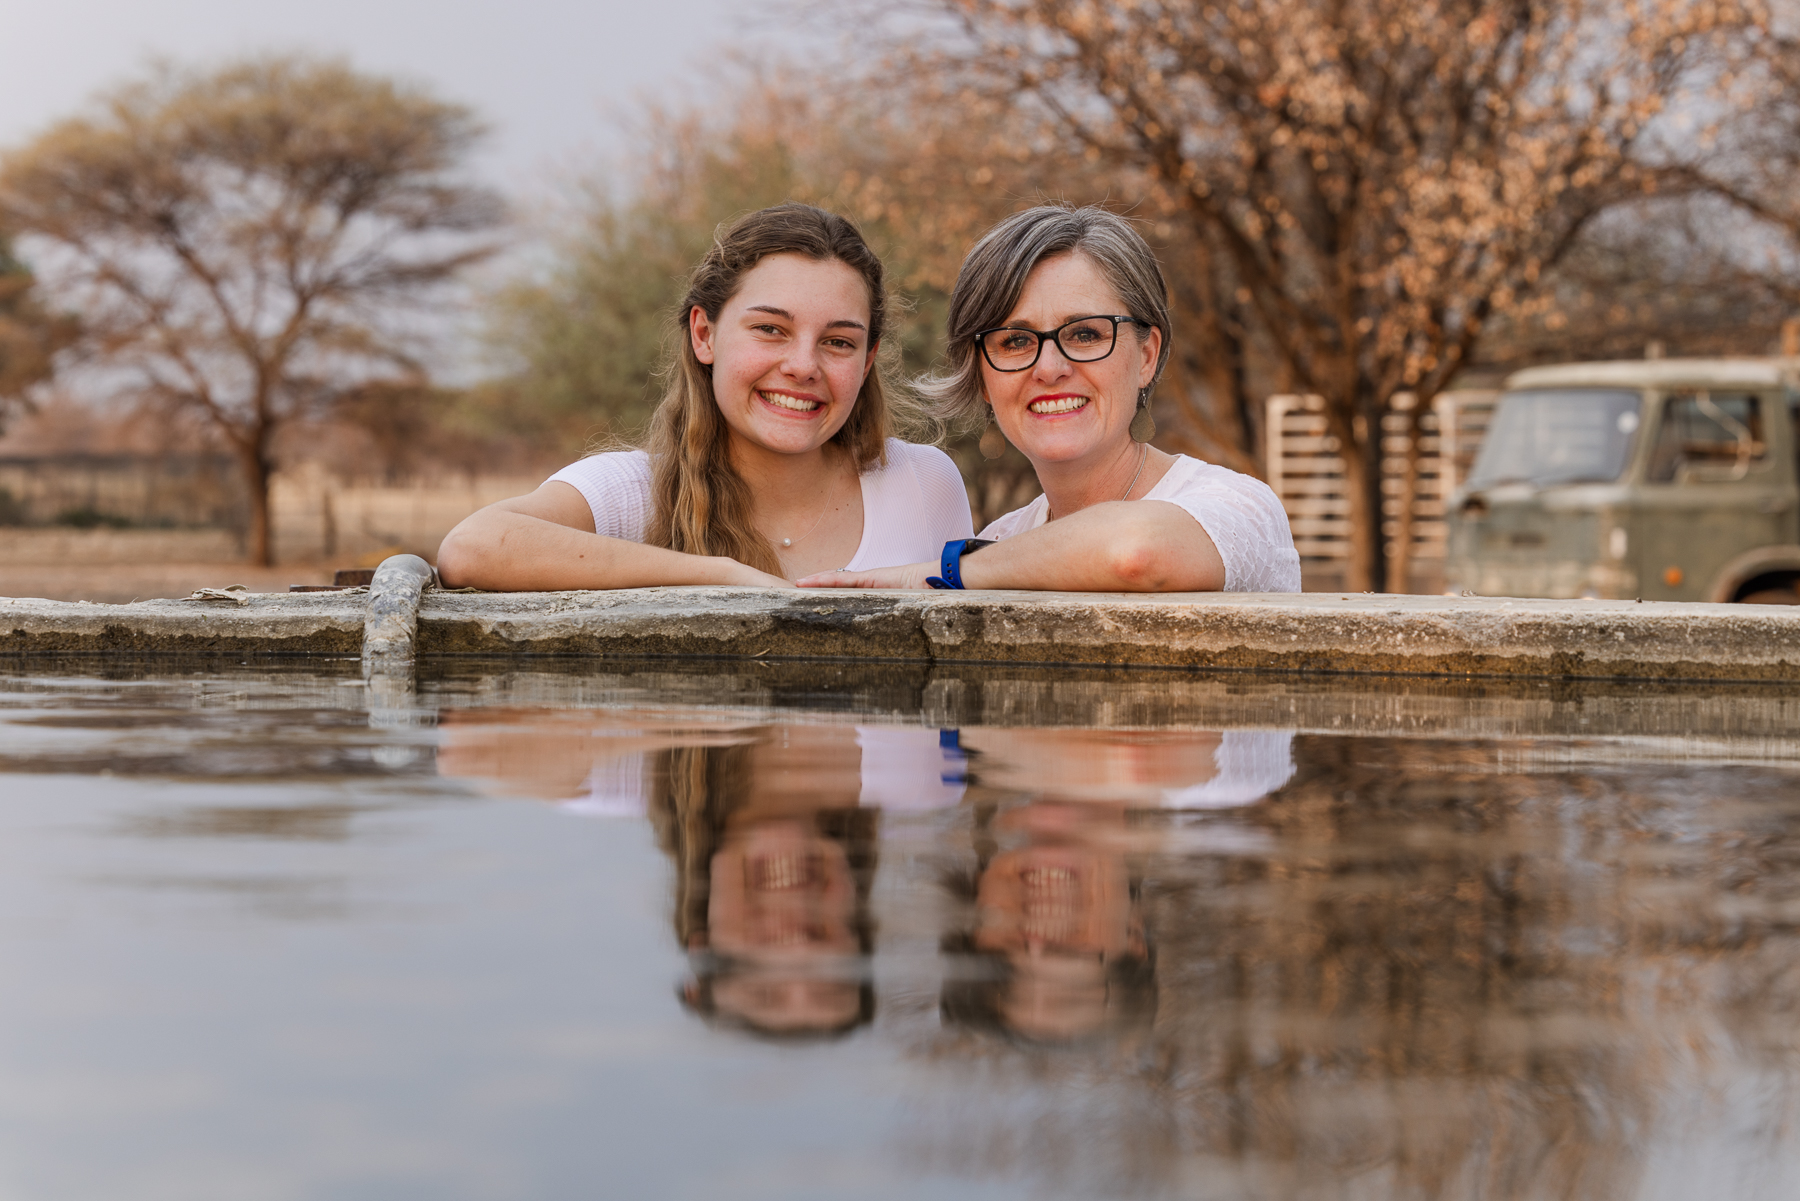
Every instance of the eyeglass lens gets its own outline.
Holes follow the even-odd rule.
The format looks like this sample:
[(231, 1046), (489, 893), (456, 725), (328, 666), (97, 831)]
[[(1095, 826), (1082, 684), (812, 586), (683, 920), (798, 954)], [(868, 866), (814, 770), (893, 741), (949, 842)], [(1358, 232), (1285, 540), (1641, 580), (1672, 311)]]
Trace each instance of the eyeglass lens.
[[(1059, 348), (1068, 360), (1076, 362), (1089, 362), (1105, 358), (1113, 351), (1117, 324), (1108, 318), (1090, 318), (1069, 323), (1054, 331)], [(1035, 364), (1042, 342), (1036, 331), (1017, 329), (1000, 329), (987, 332), (982, 339), (983, 350), (991, 364), (998, 370), (1020, 370)]]

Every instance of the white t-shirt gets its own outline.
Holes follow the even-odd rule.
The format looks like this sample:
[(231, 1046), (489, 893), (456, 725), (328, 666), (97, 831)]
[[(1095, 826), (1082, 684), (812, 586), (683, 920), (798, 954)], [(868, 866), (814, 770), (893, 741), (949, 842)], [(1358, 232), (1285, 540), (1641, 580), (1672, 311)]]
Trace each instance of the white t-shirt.
[(1196, 785), (1166, 789), (1162, 796), (1162, 807), (1186, 810), (1233, 808), (1253, 804), (1285, 786), (1296, 770), (1292, 754), (1293, 730), (1238, 730), (1222, 730), (1220, 744), (1214, 752), (1215, 776)]
[[(860, 475), (864, 521), (861, 543), (844, 570), (867, 570), (939, 559), (944, 543), (972, 536), (972, 520), (965, 485), (953, 461), (941, 449), (890, 439), (885, 442), (886, 463)], [(650, 458), (644, 450), (595, 454), (558, 471), (549, 479), (573, 485), (589, 503), (598, 535), (643, 543), (652, 512)]]
[[(861, 750), (859, 806), (895, 811), (929, 811), (952, 807), (961, 801), (965, 788), (962, 753), (946, 750), (944, 737), (938, 729), (857, 726), (855, 738)], [(649, 757), (642, 751), (597, 760), (579, 795), (559, 803), (568, 812), (597, 817), (642, 817), (646, 810), (645, 775)]]
[[(1216, 545), (1225, 566), (1224, 591), (1255, 592), (1297, 592), (1301, 590), (1300, 564), (1284, 508), (1271, 488), (1253, 477), (1183, 455), (1178, 455), (1166, 474), (1142, 499), (1170, 502), (1192, 515)], [(1048, 513), (1048, 497), (1041, 495), (1027, 505), (999, 517), (981, 532), (980, 538), (999, 540), (1046, 524)]]
[[(939, 810), (960, 804), (967, 786), (967, 755), (957, 747), (956, 732), (925, 728), (857, 726), (856, 735), (861, 752), (859, 805), (898, 812)], [(1251, 805), (1283, 787), (1296, 771), (1292, 754), (1293, 730), (1239, 730), (1222, 730), (1214, 756), (1215, 775), (1199, 784), (1121, 790), (1120, 798), (1141, 805), (1182, 810), (1224, 809)], [(598, 758), (579, 795), (560, 803), (569, 812), (602, 817), (641, 817), (646, 810), (645, 752)]]

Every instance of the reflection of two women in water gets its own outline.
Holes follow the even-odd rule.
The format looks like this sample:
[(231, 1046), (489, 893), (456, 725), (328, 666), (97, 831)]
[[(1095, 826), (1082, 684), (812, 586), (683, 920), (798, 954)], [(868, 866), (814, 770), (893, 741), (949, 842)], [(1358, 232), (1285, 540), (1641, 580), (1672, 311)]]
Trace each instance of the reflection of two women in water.
[(983, 728), (959, 731), (829, 724), (731, 726), (643, 713), (506, 715), (491, 711), (450, 722), (440, 770), (487, 777), (586, 813), (648, 816), (675, 868), (674, 929), (694, 968), (681, 993), (684, 1004), (710, 1021), (777, 1038), (838, 1036), (873, 1020), (871, 903), (882, 810), (946, 810), (964, 803), (973, 825), (973, 865), (948, 873), (952, 893), (963, 902), (942, 945), (950, 957), (940, 1010), (946, 1022), (1044, 1043), (1079, 1041), (1141, 1027), (1155, 1012), (1154, 956), (1141, 905), (1140, 863), (1155, 849), (1159, 826), (1141, 810), (1225, 808), (1253, 803), (1284, 784), (1293, 771), (1290, 731), (1115, 731)]
[[(1587, 774), (1487, 770), (1505, 744), (1312, 738), (1300, 780), (1286, 732), (888, 727), (797, 721), (730, 724), (713, 715), (615, 711), (446, 714), (443, 771), (494, 778), (586, 813), (647, 814), (675, 868), (674, 931), (693, 963), (681, 1000), (711, 1022), (776, 1038), (825, 1037), (861, 1029), (876, 1013), (869, 969), (879, 908), (895, 928), (906, 904), (944, 947), (936, 1008), (943, 1028), (911, 1044), (953, 1083), (944, 1136), (919, 1139), (988, 1170), (1040, 1162), (1067, 1191), (1108, 1192), (1122, 1178), (1191, 1184), (1197, 1171), (1221, 1170), (1245, 1192), (1331, 1194), (1352, 1178), (1381, 1196), (1610, 1198), (1637, 1195), (1656, 1172), (1657, 1144), (1688, 1139), (1715, 1172), (1712, 1147), (1745, 1146), (1753, 1168), (1793, 1142), (1786, 1119), (1741, 1092), (1742, 1080), (1767, 1081), (1771, 1098), (1794, 1096), (1792, 873), (1792, 777), (1770, 770), (1751, 824), (1688, 768), (1679, 794), (1659, 764)], [(920, 862), (944, 865), (954, 905), (946, 907)], [(1751, 1115), (1764, 1135), (1720, 1134)], [(871, 906), (879, 847), (889, 879)], [(1198, 821), (1176, 811), (1250, 807)]]

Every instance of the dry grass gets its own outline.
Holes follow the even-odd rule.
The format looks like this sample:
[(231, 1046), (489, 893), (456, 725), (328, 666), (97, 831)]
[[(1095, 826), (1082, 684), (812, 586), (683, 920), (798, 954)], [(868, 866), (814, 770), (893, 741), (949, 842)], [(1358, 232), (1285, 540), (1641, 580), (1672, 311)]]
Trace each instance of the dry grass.
[(141, 599), (185, 596), (198, 588), (243, 584), (254, 592), (285, 592), (290, 584), (329, 584), (333, 566), (320, 563), (299, 563), (268, 568), (252, 567), (238, 562), (178, 564), (12, 564), (0, 569), (0, 595), (121, 604)]

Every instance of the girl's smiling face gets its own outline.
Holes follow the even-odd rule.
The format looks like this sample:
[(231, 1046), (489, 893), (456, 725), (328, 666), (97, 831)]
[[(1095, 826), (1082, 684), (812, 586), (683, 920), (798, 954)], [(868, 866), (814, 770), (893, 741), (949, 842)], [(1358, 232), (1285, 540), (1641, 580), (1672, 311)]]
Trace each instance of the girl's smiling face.
[[(1121, 322), (1112, 354), (1095, 362), (1070, 362), (1052, 339), (1045, 342), (1035, 365), (1023, 371), (997, 372), (984, 359), (981, 364), (983, 391), (1005, 436), (1035, 463), (1106, 462), (1127, 443), (1139, 391), (1152, 381), (1161, 344), (1161, 331)], [(1035, 330), (1051, 330), (1082, 317), (1129, 314), (1123, 302), (1091, 258), (1076, 251), (1043, 260), (1028, 275), (1021, 296), (1003, 325)]]
[(738, 446), (779, 454), (804, 454), (820, 449), (849, 419), (877, 349), (869, 334), (871, 308), (867, 285), (857, 271), (838, 259), (814, 260), (794, 253), (768, 255), (742, 277), (738, 288), (713, 321), (697, 306), (690, 313), (690, 337), (696, 358), (711, 367), (714, 398)]

